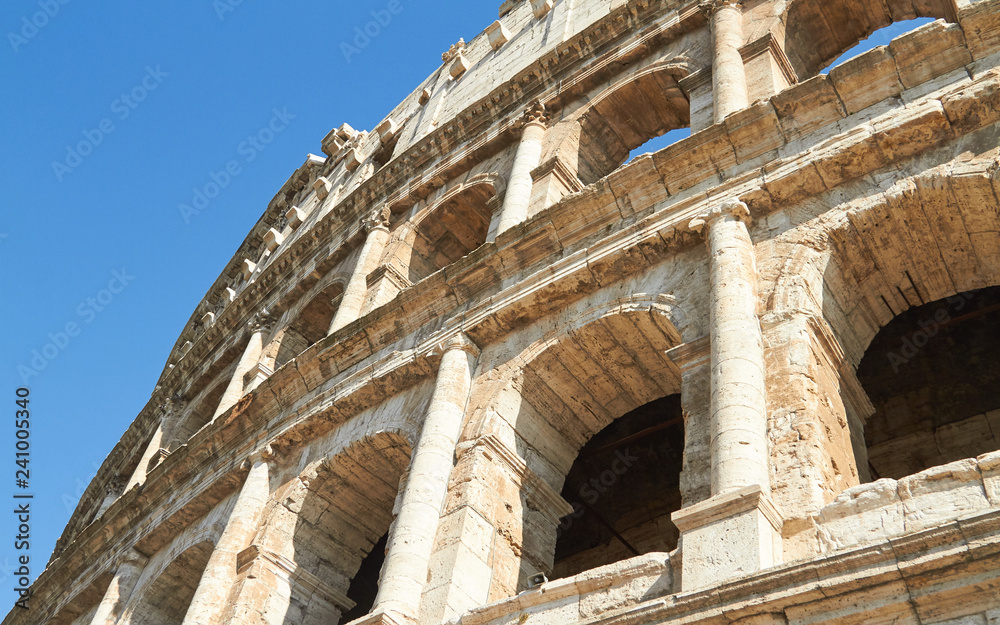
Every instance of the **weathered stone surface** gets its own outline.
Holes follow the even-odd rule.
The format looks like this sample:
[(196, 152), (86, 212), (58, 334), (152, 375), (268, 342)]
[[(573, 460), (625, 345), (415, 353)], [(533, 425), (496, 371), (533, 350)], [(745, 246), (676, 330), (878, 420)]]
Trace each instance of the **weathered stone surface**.
[[(290, 176), (183, 329), (150, 401), (88, 487), (33, 595), (33, 610), (11, 612), (4, 624), (189, 623), (554, 624), (1000, 623), (1000, 406), (992, 392), (1000, 270), (1000, 38), (998, 1), (756, 2), (504, 2), (498, 22), (441, 57), (448, 90), (426, 81), (369, 134), (341, 124)], [(819, 69), (882, 26), (920, 15), (940, 19), (820, 74)], [(629, 159), (647, 140), (686, 126), (692, 135), (652, 154)]]

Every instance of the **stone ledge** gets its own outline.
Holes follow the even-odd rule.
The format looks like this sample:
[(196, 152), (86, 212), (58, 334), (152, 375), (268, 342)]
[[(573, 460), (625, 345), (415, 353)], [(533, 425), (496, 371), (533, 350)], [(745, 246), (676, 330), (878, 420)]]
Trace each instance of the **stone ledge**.
[(777, 532), (781, 531), (783, 517), (769, 496), (763, 492), (759, 485), (752, 485), (716, 495), (709, 499), (674, 512), (671, 516), (671, 520), (678, 528), (682, 534), (754, 509), (759, 510)]

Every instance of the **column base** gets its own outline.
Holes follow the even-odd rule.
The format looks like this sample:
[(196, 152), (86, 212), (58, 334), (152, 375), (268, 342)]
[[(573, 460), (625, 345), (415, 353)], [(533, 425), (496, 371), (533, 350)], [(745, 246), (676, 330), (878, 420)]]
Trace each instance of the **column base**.
[(774, 504), (757, 484), (716, 495), (707, 500), (673, 513), (672, 520), (681, 532), (682, 562), (681, 590), (685, 592), (714, 585), (722, 581), (753, 573), (781, 563), (782, 558), (781, 537), (782, 516)]

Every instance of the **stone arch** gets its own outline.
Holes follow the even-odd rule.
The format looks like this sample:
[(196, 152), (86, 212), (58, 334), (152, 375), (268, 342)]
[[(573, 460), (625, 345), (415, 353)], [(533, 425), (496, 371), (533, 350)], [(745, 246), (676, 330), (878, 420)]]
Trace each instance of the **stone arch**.
[(409, 464), (411, 445), (398, 431), (381, 431), (356, 440), (328, 458), (310, 462), (298, 477), (279, 491), (262, 526), (258, 542), (266, 558), (287, 570), (285, 590), (270, 588), (265, 610), (286, 624), (347, 622), (366, 613), (372, 605), (383, 554), (374, 550), (377, 546), (382, 549), (392, 521), (394, 504)]
[[(880, 331), (909, 310), (974, 290), (1000, 284), (1000, 212), (993, 158), (964, 163), (959, 173), (948, 166), (897, 182), (882, 194), (857, 200), (812, 222), (795, 252), (775, 279), (765, 315), (765, 335), (776, 333), (772, 344), (787, 343), (792, 331), (811, 336), (811, 372), (797, 370), (805, 352), (794, 355), (794, 345), (768, 357), (777, 378), (768, 385), (778, 411), (771, 411), (772, 462), (778, 503), (793, 511), (805, 503), (782, 500), (784, 486), (790, 492), (823, 489), (809, 505), (822, 506), (845, 488), (871, 479), (868, 466), (866, 434), (877, 412), (857, 375), (859, 365)], [(823, 485), (785, 484), (786, 461), (798, 466), (804, 481)], [(834, 471), (840, 475), (804, 476), (813, 471)], [(836, 452), (840, 436), (846, 453)]]
[[(163, 559), (160, 564), (151, 571), (144, 572), (143, 577), (133, 594), (136, 598), (125, 610), (120, 620), (125, 625), (132, 623), (139, 625), (178, 625), (182, 623), (199, 584), (202, 574), (214, 549), (215, 539), (211, 540), (198, 540), (182, 549), (171, 549), (180, 552), (172, 557)], [(202, 532), (202, 538), (207, 532)]]
[(924, 0), (920, 2), (893, 0), (877, 0), (873, 2), (858, 0), (835, 0), (831, 2), (812, 0), (794, 0), (788, 4), (783, 18), (785, 37), (785, 52), (792, 67), (800, 81), (815, 75), (843, 54), (878, 30), (893, 23), (923, 17), (944, 19), (949, 22), (956, 22), (955, 5), (949, 0)]
[(261, 361), (276, 370), (328, 335), (331, 323), (339, 306), (348, 277), (337, 273), (320, 286), (313, 290), (313, 294), (306, 294), (291, 313), (289, 321), (282, 323), (271, 338), (262, 356)]
[(475, 250), (486, 241), (496, 202), (504, 193), (506, 186), (503, 177), (495, 173), (475, 175), (443, 192), (439, 198), (423, 207), (419, 207), (409, 219), (396, 228), (386, 252), (389, 265), (412, 284), (418, 282)]
[(631, 151), (652, 139), (675, 129), (688, 127), (690, 123), (690, 106), (687, 96), (681, 88), (678, 81), (694, 72), (698, 67), (689, 59), (680, 58), (659, 62), (619, 79), (594, 96), (586, 105), (565, 120), (573, 127), (573, 132), (557, 131), (555, 135), (564, 137), (555, 151), (584, 184), (590, 184), (607, 175), (625, 163)]
[[(237, 364), (234, 362), (199, 393), (180, 417), (179, 421), (170, 432), (169, 440), (164, 440), (162, 447), (171, 451), (184, 444), (203, 427), (212, 421), (213, 416), (221, 401), (230, 380), (231, 374)], [(146, 467), (148, 471), (152, 467)]]
[(84, 589), (79, 592), (57, 610), (56, 614), (51, 619), (43, 622), (52, 625), (90, 625), (104, 595), (110, 586), (114, 576), (110, 571), (100, 575)]
[[(520, 502), (516, 509), (508, 499), (481, 505), (498, 509), (497, 532), (507, 540), (514, 559), (520, 563), (519, 571), (507, 568), (495, 574), (490, 595), (513, 594), (524, 589), (529, 575), (539, 571), (552, 575), (560, 517), (571, 511), (566, 481), (582, 449), (596, 435), (634, 411), (656, 406), (666, 398), (676, 411), (662, 420), (677, 419), (674, 434), (678, 456), (683, 455), (684, 426), (679, 399), (682, 376), (664, 352), (682, 342), (674, 323), (672, 303), (669, 297), (638, 295), (595, 305), (553, 327), (551, 332), (531, 342), (498, 371), (487, 376), (489, 388), (475, 392), (479, 397), (465, 437), (469, 442), (492, 438), (507, 441), (535, 478), (521, 478)], [(652, 493), (650, 506), (628, 517), (618, 508), (619, 517), (607, 520), (623, 535), (641, 527), (651, 540), (635, 539), (631, 542), (641, 551), (661, 551), (677, 545), (650, 530), (648, 523), (669, 524), (670, 506), (662, 507), (660, 493)], [(603, 545), (600, 553), (576, 562), (574, 566), (555, 569), (556, 574), (573, 574), (581, 566), (596, 566), (620, 559), (618, 547)], [(677, 495), (671, 499), (675, 509), (680, 507), (680, 466), (676, 474), (668, 476)], [(624, 468), (635, 474), (652, 469), (652, 463), (639, 462)], [(628, 489), (627, 479), (618, 484), (624, 494)], [(640, 433), (622, 430), (620, 438)], [(498, 485), (496, 492), (504, 492), (507, 487)], [(614, 446), (618, 439), (604, 442)], [(617, 459), (613, 452), (608, 461)]]

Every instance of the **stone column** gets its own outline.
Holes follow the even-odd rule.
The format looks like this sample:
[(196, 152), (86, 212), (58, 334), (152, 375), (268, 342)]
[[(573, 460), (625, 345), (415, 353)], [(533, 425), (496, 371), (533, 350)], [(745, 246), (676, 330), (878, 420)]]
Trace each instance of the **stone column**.
[(713, 60), (712, 71), (714, 102), (714, 121), (719, 124), (730, 114), (749, 106), (746, 73), (740, 50), (744, 42), (742, 6), (739, 0), (712, 0), (703, 6), (710, 14), (713, 45)]
[(754, 484), (769, 492), (769, 475), (762, 335), (757, 314), (757, 277), (753, 246), (746, 223), (750, 219), (747, 207), (741, 202), (728, 202), (700, 220), (706, 230), (710, 253), (710, 299), (711, 365), (712, 495)]
[(673, 520), (681, 532), (684, 552), (682, 582), (685, 591), (763, 569), (780, 562), (782, 517), (769, 497), (770, 487), (762, 337), (757, 314), (757, 279), (753, 245), (748, 232), (749, 211), (743, 202), (728, 201), (691, 223), (692, 229), (707, 230), (710, 262), (711, 464), (712, 481), (710, 498), (674, 513)]
[(130, 550), (121, 560), (110, 585), (104, 595), (92, 620), (90, 625), (112, 625), (117, 621), (139, 578), (148, 559), (141, 554), (134, 550)]
[(127, 492), (136, 486), (145, 482), (147, 471), (147, 467), (152, 460), (154, 456), (158, 454), (162, 446), (164, 429), (163, 418), (162, 418), (143, 454), (140, 458), (138, 465), (130, 478), (125, 488), (125, 492)]
[(263, 351), (265, 335), (270, 329), (272, 320), (266, 311), (257, 314), (251, 323), (251, 337), (238, 363), (234, 373), (213, 416), (213, 420), (222, 415), (240, 400), (244, 393), (244, 379), (247, 373), (257, 365)]
[(524, 115), (523, 125), (503, 203), (499, 214), (495, 219), (495, 227), (491, 225), (488, 240), (492, 241), (501, 233), (527, 220), (527, 214), (533, 183), (531, 172), (539, 166), (542, 150), (542, 143), (546, 128), (546, 119), (544, 106), (537, 100)]
[(416, 620), (424, 587), (428, 580), (429, 564), (454, 462), (455, 450), (462, 426), (471, 385), (471, 376), (478, 349), (466, 336), (460, 334), (446, 342), (435, 386), (425, 418), (420, 438), (414, 450), (408, 478), (388, 546), (386, 558), (381, 573), (379, 593), (373, 611), (398, 614), (405, 619)]
[(368, 276), (376, 267), (389, 240), (390, 210), (388, 206), (383, 206), (372, 213), (364, 222), (363, 226), (367, 233), (367, 237), (359, 255), (353, 272), (344, 291), (341, 301), (329, 328), (328, 335), (333, 333), (357, 319), (364, 304), (368, 289), (367, 280)]
[(229, 594), (236, 580), (238, 554), (250, 544), (257, 530), (262, 512), (270, 495), (268, 462), (271, 458), (270, 448), (266, 447), (252, 455), (248, 461), (250, 469), (223, 531), (213, 550), (183, 621), (183, 625), (215, 625), (221, 622)]

